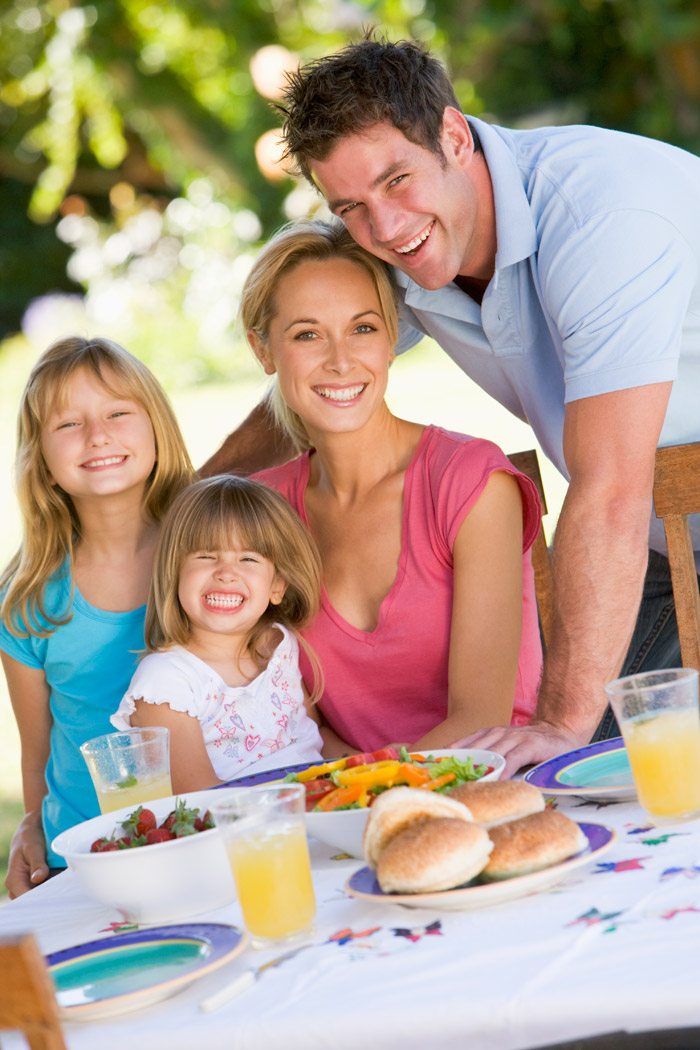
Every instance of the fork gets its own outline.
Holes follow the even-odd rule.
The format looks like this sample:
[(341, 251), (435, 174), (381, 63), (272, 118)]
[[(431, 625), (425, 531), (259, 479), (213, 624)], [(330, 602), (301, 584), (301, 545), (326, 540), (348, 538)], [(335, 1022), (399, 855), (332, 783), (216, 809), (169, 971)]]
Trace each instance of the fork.
[(218, 990), (200, 1001), (199, 1008), (201, 1012), (211, 1012), (221, 1007), (252, 986), (266, 970), (277, 966), (296, 955), (305, 949), (314, 946), (311, 944), (303, 944), (255, 968), (251, 968), (238, 975)]

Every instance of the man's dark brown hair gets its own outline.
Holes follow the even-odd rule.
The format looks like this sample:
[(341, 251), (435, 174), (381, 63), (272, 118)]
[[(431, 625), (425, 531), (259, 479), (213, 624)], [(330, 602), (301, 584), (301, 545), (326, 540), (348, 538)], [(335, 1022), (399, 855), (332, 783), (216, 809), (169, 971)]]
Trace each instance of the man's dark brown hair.
[(281, 104), (277, 108), (284, 114), (283, 137), (288, 171), (311, 180), (310, 163), (315, 160), (325, 160), (341, 139), (361, 132), (378, 123), (390, 123), (410, 141), (444, 157), (440, 142), (445, 107), (460, 108), (447, 73), (439, 61), (418, 43), (409, 41), (392, 42), (376, 39), (371, 32), (363, 41), (347, 46), (335, 54), (311, 61), (287, 77), (287, 87)]

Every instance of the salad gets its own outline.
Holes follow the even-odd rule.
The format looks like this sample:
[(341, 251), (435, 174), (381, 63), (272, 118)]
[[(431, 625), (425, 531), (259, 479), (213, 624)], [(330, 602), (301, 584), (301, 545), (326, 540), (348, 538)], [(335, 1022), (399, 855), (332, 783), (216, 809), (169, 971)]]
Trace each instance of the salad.
[(459, 784), (482, 778), (494, 768), (483, 763), (475, 765), (471, 757), (462, 760), (453, 756), (440, 758), (411, 753), (403, 747), (399, 749), (386, 748), (370, 753), (360, 753), (311, 767), (296, 773), (289, 773), (284, 781), (303, 783), (306, 788), (306, 812), (328, 812), (369, 807), (379, 794), (395, 786), (407, 786), (446, 793)]

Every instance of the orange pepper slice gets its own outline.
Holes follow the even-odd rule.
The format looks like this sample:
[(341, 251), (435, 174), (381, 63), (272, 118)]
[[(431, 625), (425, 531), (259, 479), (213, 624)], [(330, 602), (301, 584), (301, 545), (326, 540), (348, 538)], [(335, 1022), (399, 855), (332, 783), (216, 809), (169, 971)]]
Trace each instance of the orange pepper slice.
[(427, 783), (430, 779), (430, 774), (424, 769), (409, 763), (402, 763), (400, 770), (400, 778), (404, 780), (412, 787), (420, 787)]
[(421, 786), (427, 790), (434, 790), (456, 779), (455, 773), (451, 772), (442, 775), (429, 781)]
[(315, 808), (321, 811), (328, 812), (332, 811), (340, 806), (349, 805), (359, 800), (363, 790), (362, 785), (358, 783), (337, 788), (333, 791), (328, 793), (322, 797)]

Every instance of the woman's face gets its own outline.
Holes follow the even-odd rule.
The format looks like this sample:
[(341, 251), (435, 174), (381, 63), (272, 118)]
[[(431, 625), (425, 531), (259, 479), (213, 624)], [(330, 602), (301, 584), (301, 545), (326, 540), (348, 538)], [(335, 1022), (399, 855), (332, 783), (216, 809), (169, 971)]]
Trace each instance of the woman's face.
[(395, 356), (373, 280), (362, 266), (343, 258), (320, 261), (305, 261), (283, 276), (277, 285), (273, 315), (266, 342), (262, 343), (252, 332), (249, 337), (267, 373), (277, 374), (281, 392), (286, 402), (302, 419), (309, 432), (350, 432), (363, 426), (383, 404), (390, 364)]

